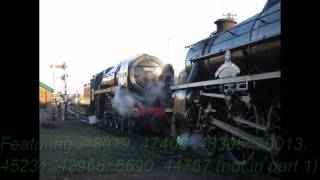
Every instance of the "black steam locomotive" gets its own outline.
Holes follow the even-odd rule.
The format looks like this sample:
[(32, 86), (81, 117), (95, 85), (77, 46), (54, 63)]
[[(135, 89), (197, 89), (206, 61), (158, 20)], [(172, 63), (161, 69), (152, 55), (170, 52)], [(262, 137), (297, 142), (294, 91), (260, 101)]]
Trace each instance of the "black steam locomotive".
[[(216, 136), (224, 138), (224, 151), (233, 162), (246, 165), (254, 156), (256, 152), (266, 152), (273, 161), (277, 159), (280, 150), (276, 148), (281, 127), (280, 79), (281, 75), (280, 66), (281, 26), (281, 17), (280, 0), (269, 0), (261, 12), (254, 16), (238, 24), (230, 17), (217, 20), (217, 31), (212, 33), (209, 37), (191, 45), (185, 61), (185, 70), (179, 76), (180, 84), (171, 87), (174, 102), (173, 109), (173, 120), (175, 124), (175, 132), (178, 144), (182, 147), (200, 148), (204, 144), (208, 145), (208, 137)], [(241, 142), (243, 148), (235, 148), (234, 142)], [(213, 149), (207, 148), (209, 152)]]
[(161, 127), (167, 122), (165, 109), (169, 107), (170, 101), (168, 90), (173, 77), (173, 69), (171, 65), (165, 65), (156, 57), (145, 54), (141, 54), (123, 61), (115, 67), (110, 67), (94, 76), (91, 80), (91, 98), (89, 108), (89, 114), (94, 116), (105, 126), (116, 128), (120, 130), (127, 130), (131, 133), (133, 129), (137, 129), (145, 127), (152, 127), (153, 131), (159, 132)]
[[(230, 17), (217, 20), (217, 31), (212, 33), (209, 37), (191, 45), (185, 61), (185, 69), (179, 76), (178, 85), (171, 86), (173, 77), (173, 69), (171, 65), (164, 66), (156, 57), (144, 54), (127, 60), (114, 67), (109, 68), (95, 75), (91, 80), (90, 86), (91, 90), (89, 110), (89, 114), (97, 117), (104, 125), (122, 130), (126, 129), (130, 132), (136, 127), (151, 127), (155, 131), (162, 131), (163, 124), (171, 123), (171, 135), (175, 136), (179, 145), (183, 148), (190, 147), (197, 150), (204, 145), (207, 152), (213, 155), (220, 154), (209, 146), (216, 146), (220, 143), (208, 141), (214, 136), (224, 141), (219, 144), (224, 147), (223, 150), (233, 162), (244, 165), (249, 163), (257, 152), (266, 152), (273, 161), (277, 160), (279, 155), (278, 142), (282, 140), (280, 136), (281, 122), (280, 80), (281, 76), (280, 64), (281, 30), (281, 0), (268, 0), (262, 11), (254, 16), (238, 24)], [(166, 117), (172, 117), (169, 121)]]

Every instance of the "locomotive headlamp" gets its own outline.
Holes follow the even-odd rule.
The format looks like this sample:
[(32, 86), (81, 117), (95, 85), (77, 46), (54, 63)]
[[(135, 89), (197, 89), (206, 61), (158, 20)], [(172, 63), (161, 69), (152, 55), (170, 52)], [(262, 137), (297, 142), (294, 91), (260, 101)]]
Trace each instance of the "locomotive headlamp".
[(140, 113), (138, 108), (133, 108), (131, 111), (131, 116), (133, 117), (137, 117), (141, 114)]

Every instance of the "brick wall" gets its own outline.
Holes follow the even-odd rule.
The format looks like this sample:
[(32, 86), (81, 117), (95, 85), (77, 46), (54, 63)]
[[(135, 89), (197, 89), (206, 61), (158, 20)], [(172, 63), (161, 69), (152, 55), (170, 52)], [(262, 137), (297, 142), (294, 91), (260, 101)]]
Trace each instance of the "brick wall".
[(40, 105), (44, 105), (51, 104), (53, 100), (53, 93), (44, 88), (40, 86), (39, 87), (39, 103)]

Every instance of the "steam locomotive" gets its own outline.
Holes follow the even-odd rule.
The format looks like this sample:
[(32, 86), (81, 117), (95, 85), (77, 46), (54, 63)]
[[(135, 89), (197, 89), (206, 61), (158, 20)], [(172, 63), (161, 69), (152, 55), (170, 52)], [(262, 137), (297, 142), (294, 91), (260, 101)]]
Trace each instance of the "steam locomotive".
[[(179, 76), (178, 85), (172, 85), (173, 69), (171, 65), (163, 65), (161, 61), (155, 57), (145, 54), (139, 55), (122, 62), (117, 66), (108, 68), (94, 76), (91, 80), (90, 86), (91, 90), (89, 110), (89, 115), (95, 115), (104, 125), (122, 130), (127, 129), (130, 133), (136, 127), (148, 127), (157, 132), (164, 130), (163, 126), (170, 124), (171, 135), (175, 137), (181, 148), (189, 148), (198, 149), (205, 145), (206, 149), (209, 154), (215, 155), (216, 151), (210, 147), (210, 138), (214, 136), (224, 139), (224, 152), (233, 162), (244, 165), (248, 164), (255, 156), (256, 152), (264, 152), (273, 161), (278, 161), (279, 151), (277, 144), (280, 139), (281, 121), (280, 81), (281, 77), (280, 63), (281, 33), (281, 0), (268, 0), (262, 11), (254, 16), (238, 24), (230, 17), (217, 20), (217, 31), (212, 33), (209, 37), (189, 46), (189, 50), (185, 60), (185, 69)], [(235, 144), (243, 147), (236, 148)]]
[(90, 81), (91, 95), (89, 110), (89, 114), (94, 116), (103, 123), (104, 126), (112, 127), (121, 130), (126, 130), (131, 132), (135, 129), (151, 127), (151, 130), (158, 133), (168, 120), (166, 116), (165, 108), (169, 107), (170, 102), (170, 98), (167, 90), (172, 82), (173, 74), (173, 69), (171, 65), (165, 65), (156, 57), (145, 54), (141, 54), (123, 61), (116, 66), (107, 68), (107, 69), (95, 75)]
[[(280, 0), (268, 0), (262, 11), (254, 16), (238, 24), (230, 17), (217, 20), (217, 31), (212, 33), (209, 37), (190, 46), (185, 61), (185, 69), (179, 76), (179, 84), (171, 87), (173, 100), (174, 98), (172, 120), (175, 125), (175, 134), (178, 144), (182, 147), (191, 147), (198, 150), (204, 143), (208, 147), (208, 137), (218, 136), (223, 139), (225, 147), (224, 151), (233, 162), (245, 165), (253, 159), (256, 152), (265, 152), (271, 160), (276, 161), (279, 155), (279, 150), (276, 146), (280, 139), (281, 119), (280, 82), (281, 74), (280, 67), (281, 27), (281, 17)], [(242, 148), (235, 148), (234, 142), (241, 142)], [(212, 148), (207, 148), (208, 152), (213, 154)]]

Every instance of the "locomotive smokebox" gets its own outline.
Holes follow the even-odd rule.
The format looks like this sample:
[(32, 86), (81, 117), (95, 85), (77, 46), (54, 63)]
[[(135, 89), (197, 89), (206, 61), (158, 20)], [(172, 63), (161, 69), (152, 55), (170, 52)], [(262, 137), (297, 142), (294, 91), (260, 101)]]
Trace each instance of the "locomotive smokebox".
[(129, 75), (129, 79), (130, 85), (138, 91), (143, 91), (147, 88), (153, 87), (156, 86), (159, 80), (163, 70), (163, 64), (158, 58), (145, 54), (143, 54), (139, 56), (138, 57), (131, 60), (128, 65), (128, 71), (127, 75)]
[(217, 24), (217, 29), (216, 33), (218, 33), (228, 30), (233, 27), (235, 26), (236, 22), (237, 21), (235, 21), (231, 18), (224, 18), (220, 19), (217, 19), (219, 20), (215, 21), (216, 26)]

